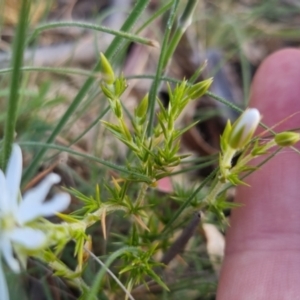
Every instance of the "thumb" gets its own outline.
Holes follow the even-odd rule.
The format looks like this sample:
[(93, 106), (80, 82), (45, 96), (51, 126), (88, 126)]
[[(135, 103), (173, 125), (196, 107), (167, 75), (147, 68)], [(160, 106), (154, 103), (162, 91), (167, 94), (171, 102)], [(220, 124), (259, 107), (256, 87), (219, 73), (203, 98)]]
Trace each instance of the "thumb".
[[(226, 252), (220, 278), (217, 299), (227, 300), (262, 299), (298, 299), (300, 294), (299, 274), (300, 266), (300, 191), (299, 187), (300, 169), (300, 155), (288, 147), (281, 152), (258, 170), (248, 177), (246, 181), (251, 187), (238, 187), (236, 201), (242, 203), (242, 207), (232, 211), (231, 225), (226, 238)], [(253, 82), (251, 94), (250, 107), (257, 107), (263, 116), (262, 122), (271, 127), (296, 112), (300, 112), (300, 50), (286, 49), (275, 53), (265, 60), (257, 72)], [(288, 119), (275, 128), (275, 132), (300, 127), (300, 113)]]

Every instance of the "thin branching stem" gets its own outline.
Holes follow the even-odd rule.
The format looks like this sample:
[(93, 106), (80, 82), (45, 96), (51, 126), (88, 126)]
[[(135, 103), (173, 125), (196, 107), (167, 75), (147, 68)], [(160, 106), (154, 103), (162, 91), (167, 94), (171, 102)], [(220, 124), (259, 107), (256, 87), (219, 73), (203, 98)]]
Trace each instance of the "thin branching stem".
[[(53, 67), (45, 66), (41, 67), (33, 66), (24, 66), (20, 68), (20, 71), (25, 72), (50, 72), (67, 75), (68, 74), (72, 74), (86, 76), (92, 76), (96, 78), (101, 79), (103, 75), (99, 72), (95, 72), (87, 71), (81, 69), (75, 68)], [(12, 73), (13, 69), (14, 68), (2, 68), (4, 69), (0, 69), (0, 74)]]
[(137, 204), (138, 206), (142, 206), (144, 205), (144, 201), (148, 187), (149, 185), (146, 183), (142, 183), (142, 185), (139, 191), (137, 199)]
[[(92, 160), (101, 164), (116, 171), (117, 171), (133, 176), (137, 179), (151, 183), (151, 179), (144, 175), (139, 173), (135, 172), (129, 170), (125, 167), (120, 166), (103, 159), (81, 152), (76, 151), (69, 148), (53, 144), (49, 144), (38, 142), (21, 142), (20, 145), (35, 147), (45, 148), (58, 150), (59, 151), (63, 151), (68, 153), (74, 155), (88, 159)], [(134, 179), (133, 177), (132, 180)]]
[(203, 181), (184, 203), (181, 206), (173, 216), (166, 226), (165, 227), (163, 231), (165, 234), (171, 229), (171, 227), (173, 224), (185, 210), (189, 205), (191, 202), (200, 191), (213, 179), (219, 170), (219, 168), (217, 168), (208, 176), (203, 180)]
[(150, 46), (158, 46), (158, 42), (151, 39), (144, 38), (131, 33), (122, 31), (114, 30), (110, 28), (103, 26), (93, 24), (84, 22), (72, 21), (74, 22), (59, 21), (61, 22), (53, 22), (41, 25), (36, 28), (30, 38), (31, 39), (35, 37), (43, 31), (52, 29), (56, 28), (67, 27), (76, 27), (98, 31), (114, 35), (123, 38), (130, 40), (130, 41)]

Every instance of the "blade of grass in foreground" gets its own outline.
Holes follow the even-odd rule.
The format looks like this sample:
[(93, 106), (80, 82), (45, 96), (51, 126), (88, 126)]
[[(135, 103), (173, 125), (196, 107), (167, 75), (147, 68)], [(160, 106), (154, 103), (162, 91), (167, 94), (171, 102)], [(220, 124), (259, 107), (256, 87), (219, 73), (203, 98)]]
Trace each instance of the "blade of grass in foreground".
[(16, 120), (17, 116), (19, 95), (19, 87), (21, 83), (20, 77), (21, 75), (21, 68), (23, 61), (23, 55), (29, 14), (31, 1), (29, 0), (23, 0), (20, 10), (19, 20), (16, 31), (16, 34), (13, 46), (12, 71), (10, 87), (10, 91), (9, 95), (6, 119), (4, 131), (3, 147), (1, 161), (1, 169), (5, 170), (12, 148), (12, 144), (14, 140)]

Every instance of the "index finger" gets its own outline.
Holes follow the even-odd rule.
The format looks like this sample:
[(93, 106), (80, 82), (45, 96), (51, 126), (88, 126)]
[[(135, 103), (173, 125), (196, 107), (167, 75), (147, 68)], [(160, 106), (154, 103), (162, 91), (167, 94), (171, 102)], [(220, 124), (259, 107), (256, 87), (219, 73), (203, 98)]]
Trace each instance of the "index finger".
[[(252, 187), (238, 187), (236, 201), (244, 205), (240, 208), (234, 209), (230, 221), (231, 225), (226, 237), (226, 253), (221, 273), (217, 298), (222, 300), (267, 299), (298, 299), (300, 294), (299, 274), (300, 266), (300, 191), (299, 187), (300, 169), (300, 155), (289, 149), (284, 151), (272, 159), (259, 170), (250, 175), (245, 181)], [(251, 94), (250, 106), (258, 108), (263, 116), (263, 122), (270, 127), (300, 110), (300, 51), (293, 49), (285, 49), (270, 56), (263, 62), (254, 79)], [(300, 115), (295, 115), (276, 127), (276, 132), (293, 128), (300, 127)]]

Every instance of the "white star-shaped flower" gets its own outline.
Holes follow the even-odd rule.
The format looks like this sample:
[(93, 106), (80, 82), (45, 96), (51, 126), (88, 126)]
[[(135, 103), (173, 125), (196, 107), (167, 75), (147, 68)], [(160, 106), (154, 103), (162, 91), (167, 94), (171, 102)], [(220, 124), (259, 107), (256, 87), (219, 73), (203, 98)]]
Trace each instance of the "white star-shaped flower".
[[(14, 144), (5, 175), (0, 169), (0, 259), (3, 257), (10, 269), (16, 273), (20, 271), (20, 261), (14, 256), (14, 252), (21, 261), (26, 260), (26, 252), (38, 250), (47, 245), (47, 236), (43, 231), (38, 229), (38, 223), (33, 223), (40, 217), (48, 217), (66, 209), (70, 203), (70, 196), (66, 193), (62, 193), (56, 194), (51, 200), (44, 201), (51, 187), (60, 181), (60, 177), (54, 173), (50, 174), (39, 184), (36, 187), (29, 190), (21, 198), (20, 191), (20, 184), (22, 172), (22, 155), (20, 147)], [(9, 299), (4, 276), (0, 261), (0, 300)]]

